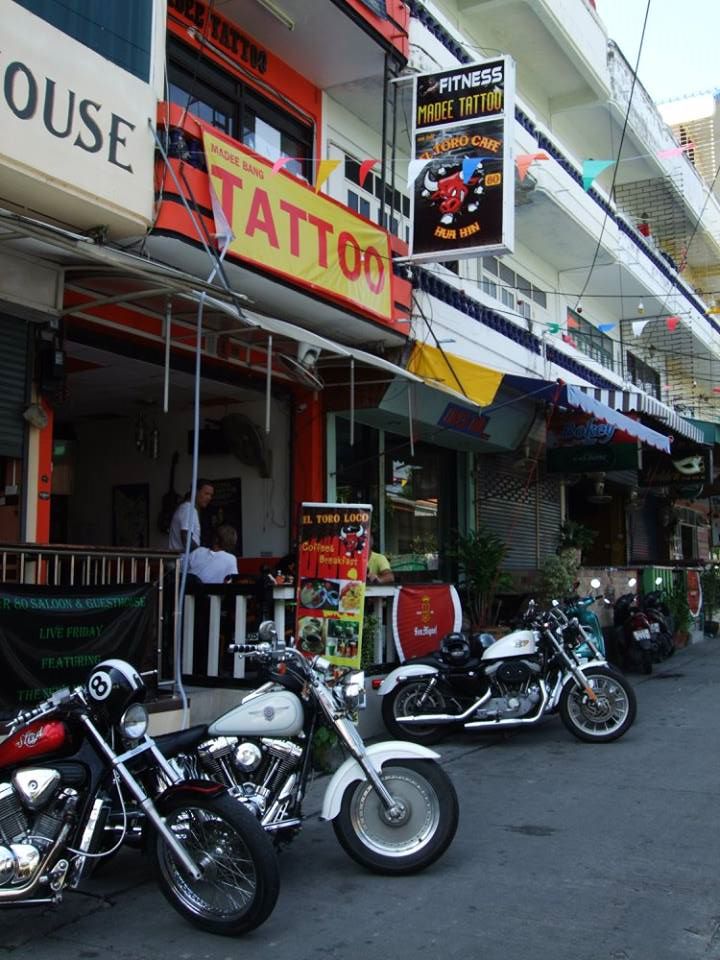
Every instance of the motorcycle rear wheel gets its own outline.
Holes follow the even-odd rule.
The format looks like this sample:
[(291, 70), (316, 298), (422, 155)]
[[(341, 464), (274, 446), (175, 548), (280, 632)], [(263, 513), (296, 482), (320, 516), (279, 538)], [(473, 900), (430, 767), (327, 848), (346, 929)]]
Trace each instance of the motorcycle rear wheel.
[[(383, 720), (388, 730), (394, 737), (422, 744), (431, 744), (439, 742), (450, 730), (450, 726), (443, 724), (416, 725), (402, 723), (402, 718), (422, 714), (435, 713), (448, 714), (450, 705), (438, 687), (430, 688), (430, 679), (422, 678), (400, 683), (388, 694), (383, 697), (381, 709)], [(422, 705), (418, 704), (422, 698)]]
[(195, 926), (212, 933), (228, 936), (243, 934), (261, 925), (273, 911), (279, 892), (279, 875), (276, 857), (270, 841), (256, 820), (228, 795), (211, 798), (178, 799), (165, 813), (165, 822), (198, 865), (205, 869), (203, 876), (196, 881), (187, 874), (159, 833), (154, 833), (150, 847), (158, 883), (164, 895), (173, 907)]
[(443, 854), (453, 839), (458, 825), (459, 811), (458, 799), (452, 782), (440, 765), (433, 760), (403, 760), (386, 761), (380, 773), (383, 783), (394, 798), (402, 804), (402, 815), (396, 820), (390, 818), (370, 782), (365, 780), (351, 784), (345, 791), (340, 812), (332, 823), (339, 842), (352, 859), (374, 872), (392, 875), (402, 875), (416, 872), (429, 866)]
[(560, 702), (560, 715), (567, 729), (580, 740), (597, 743), (614, 741), (624, 735), (635, 720), (637, 705), (634, 691), (622, 674), (610, 667), (596, 666), (582, 669), (587, 681), (598, 699), (593, 702), (573, 680), (564, 687)]

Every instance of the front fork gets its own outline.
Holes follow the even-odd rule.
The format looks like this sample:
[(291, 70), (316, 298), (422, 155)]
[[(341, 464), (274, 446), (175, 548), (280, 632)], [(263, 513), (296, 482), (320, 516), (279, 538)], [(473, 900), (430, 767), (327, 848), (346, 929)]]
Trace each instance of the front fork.
[(82, 714), (81, 719), (96, 744), (104, 754), (109, 764), (117, 771), (123, 782), (138, 802), (146, 817), (161, 835), (174, 854), (193, 879), (197, 880), (202, 877), (202, 871), (167, 826), (142, 786), (124, 765), (126, 761), (146, 751), (150, 751), (154, 759), (172, 784), (180, 779), (163, 755), (159, 751), (151, 738), (146, 735), (139, 745), (118, 757), (95, 727), (89, 716)]

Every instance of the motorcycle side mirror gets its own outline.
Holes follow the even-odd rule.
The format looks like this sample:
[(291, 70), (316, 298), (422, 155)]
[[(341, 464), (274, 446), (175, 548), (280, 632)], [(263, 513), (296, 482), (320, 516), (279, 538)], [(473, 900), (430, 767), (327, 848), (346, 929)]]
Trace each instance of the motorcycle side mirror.
[(277, 641), (278, 637), (275, 623), (271, 620), (267, 620), (260, 623), (258, 630), (258, 641), (272, 645), (274, 645)]
[(637, 583), (637, 582), (636, 578), (629, 578), (627, 582), (627, 586), (631, 588), (635, 587)]
[(596, 578), (593, 578), (590, 582), (590, 584), (591, 588), (595, 590), (599, 588), (601, 584), (600, 585), (600, 580)]
[(554, 599), (553, 599), (551, 604), (553, 608), (561, 606), (558, 600)]

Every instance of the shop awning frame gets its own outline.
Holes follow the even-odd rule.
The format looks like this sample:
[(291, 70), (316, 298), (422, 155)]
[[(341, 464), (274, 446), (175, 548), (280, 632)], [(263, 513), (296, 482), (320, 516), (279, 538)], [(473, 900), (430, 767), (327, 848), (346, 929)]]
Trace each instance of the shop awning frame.
[(671, 438), (648, 427), (603, 403), (585, 391), (582, 386), (566, 384), (560, 381), (550, 381), (513, 375), (505, 376), (504, 384), (518, 391), (529, 398), (579, 410), (592, 416), (601, 421), (612, 425), (645, 444), (668, 454), (671, 454)]
[(682, 417), (669, 406), (656, 398), (644, 392), (623, 390), (604, 390), (582, 385), (581, 389), (600, 402), (616, 410), (626, 413), (635, 412), (649, 416), (666, 424), (674, 436), (681, 436), (698, 443), (706, 443), (703, 431), (690, 421)]

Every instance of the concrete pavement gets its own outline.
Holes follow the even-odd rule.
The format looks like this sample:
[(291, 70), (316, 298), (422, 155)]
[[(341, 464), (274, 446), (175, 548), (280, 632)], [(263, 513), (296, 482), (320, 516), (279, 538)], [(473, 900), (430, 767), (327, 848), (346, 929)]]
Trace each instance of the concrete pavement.
[[(637, 723), (621, 741), (600, 747), (579, 742), (553, 717), (540, 728), (503, 736), (456, 736), (439, 748), (461, 798), (461, 821), (456, 840), (443, 858), (425, 873), (403, 879), (372, 876), (349, 860), (336, 841), (331, 826), (310, 817), (300, 837), (281, 856), (282, 888), (276, 911), (260, 929), (237, 941), (198, 933), (172, 911), (152, 883), (143, 859), (129, 850), (99, 872), (93, 891), (105, 894), (106, 901), (70, 894), (58, 909), (0, 911), (0, 946), (9, 956), (46, 960), (181, 960), (241, 958), (245, 960), (377, 960), (388, 957), (459, 960), (720, 960), (720, 763), (720, 640), (711, 640), (683, 649), (648, 677), (632, 676), (639, 702)], [(317, 814), (323, 783), (314, 784), (305, 812)]]

